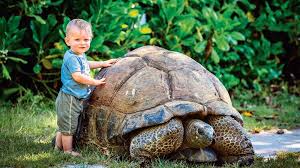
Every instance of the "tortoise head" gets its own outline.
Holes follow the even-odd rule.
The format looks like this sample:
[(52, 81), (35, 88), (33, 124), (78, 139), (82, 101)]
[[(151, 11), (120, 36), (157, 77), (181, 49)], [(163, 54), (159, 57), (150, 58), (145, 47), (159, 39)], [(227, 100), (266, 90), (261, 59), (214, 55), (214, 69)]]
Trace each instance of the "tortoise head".
[(206, 123), (198, 119), (190, 119), (192, 120), (188, 120), (185, 125), (185, 140), (186, 144), (185, 145), (192, 148), (204, 148), (208, 146), (212, 143), (214, 135), (214, 131), (213, 127)]

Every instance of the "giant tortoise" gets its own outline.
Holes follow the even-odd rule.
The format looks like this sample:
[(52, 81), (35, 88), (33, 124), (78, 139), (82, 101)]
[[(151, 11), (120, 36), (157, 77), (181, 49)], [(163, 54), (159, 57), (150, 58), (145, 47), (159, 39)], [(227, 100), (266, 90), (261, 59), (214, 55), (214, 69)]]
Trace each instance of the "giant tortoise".
[(232, 105), (229, 94), (221, 82), (211, 73), (198, 63), (186, 55), (168, 50), (155, 46), (145, 46), (129, 52), (113, 66), (100, 71), (96, 78), (106, 77), (106, 84), (96, 87), (88, 101), (88, 105), (84, 112), (85, 116), (81, 128), (81, 140), (87, 143), (93, 143), (113, 151), (124, 151), (134, 158), (139, 159), (163, 156), (174, 158), (184, 158), (202, 162), (211, 161), (231, 162), (252, 163), (254, 154), (252, 145), (243, 127), (243, 121), (241, 116)]

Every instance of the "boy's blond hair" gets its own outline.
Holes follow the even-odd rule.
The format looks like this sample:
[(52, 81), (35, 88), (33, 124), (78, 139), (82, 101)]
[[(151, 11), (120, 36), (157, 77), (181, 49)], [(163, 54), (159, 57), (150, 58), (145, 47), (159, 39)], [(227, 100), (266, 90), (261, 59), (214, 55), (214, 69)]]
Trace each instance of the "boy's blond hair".
[(81, 29), (79, 30), (84, 30), (93, 37), (92, 28), (90, 23), (82, 19), (75, 19), (71, 20), (67, 25), (66, 30), (66, 36), (68, 36), (70, 32), (71, 28), (75, 27)]

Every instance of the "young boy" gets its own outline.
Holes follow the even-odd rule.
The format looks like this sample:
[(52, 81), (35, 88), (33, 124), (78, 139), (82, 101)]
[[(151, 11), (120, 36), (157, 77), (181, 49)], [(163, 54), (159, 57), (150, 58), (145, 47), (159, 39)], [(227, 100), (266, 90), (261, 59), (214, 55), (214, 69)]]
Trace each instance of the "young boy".
[(57, 97), (55, 105), (56, 105), (57, 117), (58, 132), (56, 134), (56, 139), (55, 148), (60, 149), (64, 151), (64, 153), (70, 154), (74, 156), (80, 156), (80, 153), (73, 151), (72, 143), (73, 137), (77, 127), (78, 121), (78, 117), (83, 107), (82, 100), (88, 97), (91, 91), (89, 88), (89, 85), (97, 86), (100, 85), (105, 84), (105, 78), (98, 80), (94, 79), (90, 77), (90, 69), (108, 67), (115, 63), (117, 59), (113, 59), (106, 61), (101, 62), (99, 61), (87, 61), (85, 53), (90, 47), (90, 43), (93, 36), (92, 31), (91, 24), (81, 19), (74, 19), (69, 22), (66, 28), (66, 33), (65, 42), (70, 48), (64, 55), (63, 63), (61, 69), (61, 80), (63, 84)]

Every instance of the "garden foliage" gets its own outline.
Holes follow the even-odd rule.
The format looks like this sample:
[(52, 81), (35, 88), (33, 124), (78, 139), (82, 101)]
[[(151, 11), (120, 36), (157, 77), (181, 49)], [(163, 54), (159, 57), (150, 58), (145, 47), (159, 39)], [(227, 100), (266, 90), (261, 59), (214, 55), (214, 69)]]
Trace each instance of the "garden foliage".
[(67, 49), (63, 39), (66, 25), (71, 18), (82, 18), (92, 23), (94, 36), (88, 55), (90, 60), (102, 60), (121, 57), (130, 50), (146, 45), (156, 45), (168, 49), (184, 53), (203, 65), (220, 79), (228, 89), (241, 85), (247, 88), (254, 88), (260, 92), (262, 84), (270, 84), (282, 79), (282, 69), (284, 65), (282, 58), (288, 53), (287, 46), (292, 45), (299, 48), (300, 25), (299, 20), (300, 3), (296, 0), (274, 0), (266, 1), (244, 0), (226, 0), (222, 1), (212, 0), (104, 0), (38, 0), (34, 1), (20, 0), (14, 1), (2, 0), (0, 4), (1, 8), (0, 29), (1, 42), (0, 47), (0, 80), (2, 97), (7, 97), (17, 93), (21, 94), (25, 87), (55, 96), (60, 84), (60, 67), (62, 62), (63, 54)]

